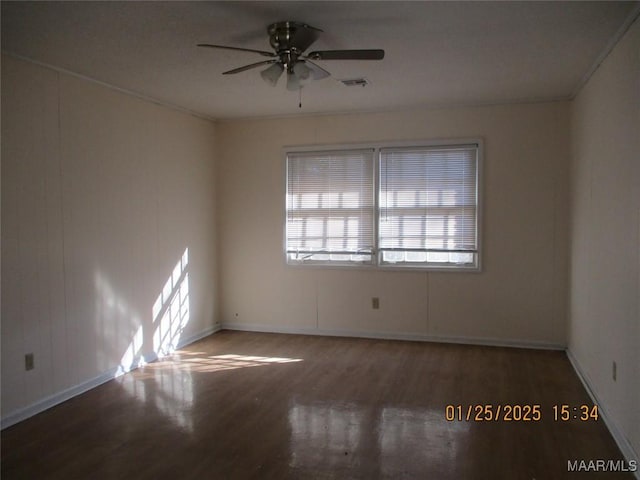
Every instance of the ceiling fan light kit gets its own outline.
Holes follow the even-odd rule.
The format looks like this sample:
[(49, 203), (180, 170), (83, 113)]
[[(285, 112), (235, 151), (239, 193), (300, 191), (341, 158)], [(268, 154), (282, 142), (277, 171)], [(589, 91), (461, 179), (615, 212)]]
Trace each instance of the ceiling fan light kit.
[(317, 39), (322, 30), (303, 23), (291, 21), (272, 23), (267, 28), (270, 44), (274, 51), (268, 51), (212, 44), (198, 44), (199, 47), (204, 47), (256, 53), (272, 59), (250, 64), (224, 72), (225, 75), (236, 74), (251, 69), (269, 65), (259, 73), (266, 83), (275, 87), (283, 73), (287, 72), (287, 89), (293, 91), (298, 90), (312, 81), (329, 77), (330, 73), (314, 61), (337, 60), (382, 60), (384, 56), (384, 50), (377, 49), (357, 50), (338, 50), (316, 51), (305, 54), (305, 52)]
[(278, 63), (274, 63), (269, 67), (261, 72), (261, 76), (265, 82), (272, 86), (276, 85), (278, 80), (282, 74), (284, 70), (283, 64)]

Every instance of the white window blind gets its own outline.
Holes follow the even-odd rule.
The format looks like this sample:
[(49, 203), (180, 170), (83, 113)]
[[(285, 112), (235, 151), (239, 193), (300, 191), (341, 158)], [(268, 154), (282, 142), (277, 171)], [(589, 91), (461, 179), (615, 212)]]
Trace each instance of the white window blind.
[(292, 263), (372, 263), (374, 244), (374, 196), (373, 149), (318, 152), (287, 153), (286, 244), (287, 262)]
[(379, 263), (386, 264), (435, 266), (455, 266), (476, 267), (478, 262), (477, 216), (478, 192), (478, 145), (456, 145), (413, 148), (383, 148), (380, 152), (379, 193)]

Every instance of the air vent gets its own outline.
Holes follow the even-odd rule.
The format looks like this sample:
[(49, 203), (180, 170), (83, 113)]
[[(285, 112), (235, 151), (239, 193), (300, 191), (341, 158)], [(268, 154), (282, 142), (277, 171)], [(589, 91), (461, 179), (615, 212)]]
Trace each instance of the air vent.
[(369, 81), (365, 78), (357, 78), (353, 79), (344, 79), (340, 80), (344, 85), (349, 86), (357, 86), (364, 87), (368, 85)]

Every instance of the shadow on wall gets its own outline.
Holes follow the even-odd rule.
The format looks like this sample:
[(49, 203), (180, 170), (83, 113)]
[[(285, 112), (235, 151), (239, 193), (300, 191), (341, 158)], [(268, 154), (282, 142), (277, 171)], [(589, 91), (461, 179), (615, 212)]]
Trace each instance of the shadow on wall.
[[(185, 328), (190, 320), (189, 301), (189, 251), (186, 247), (166, 280), (151, 309), (151, 322), (145, 321), (120, 297), (102, 274), (96, 274), (95, 283), (99, 298), (96, 315), (102, 331), (106, 349), (99, 354), (99, 363), (108, 368), (114, 362), (114, 358), (120, 357), (114, 376), (117, 377), (158, 358), (171, 354), (177, 349)], [(145, 339), (152, 340), (152, 349), (145, 345)], [(123, 351), (113, 351), (119, 345), (126, 345)]]
[(178, 261), (157, 298), (152, 308), (153, 328), (153, 351), (157, 357), (168, 355), (177, 349), (182, 333), (189, 321), (189, 296), (188, 249), (187, 247)]

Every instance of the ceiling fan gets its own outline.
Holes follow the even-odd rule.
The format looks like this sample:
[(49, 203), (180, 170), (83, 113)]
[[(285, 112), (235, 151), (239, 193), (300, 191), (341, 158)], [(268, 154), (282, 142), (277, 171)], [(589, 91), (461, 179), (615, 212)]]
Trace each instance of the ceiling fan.
[(270, 86), (275, 86), (283, 73), (287, 73), (287, 89), (295, 91), (313, 80), (317, 80), (329, 77), (330, 73), (314, 62), (328, 60), (383, 60), (385, 51), (380, 49), (348, 50), (331, 50), (313, 51), (307, 54), (304, 53), (317, 39), (322, 30), (303, 23), (291, 21), (272, 23), (267, 29), (270, 44), (274, 51), (270, 51), (211, 44), (198, 44), (199, 47), (206, 47), (256, 53), (271, 59), (250, 64), (224, 72), (224, 75), (239, 73), (251, 69), (270, 65), (261, 72), (261, 76)]

